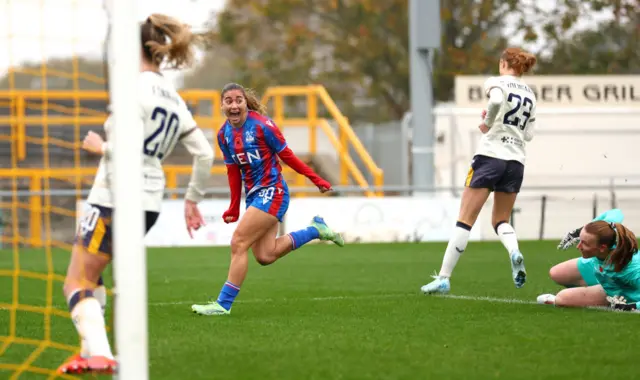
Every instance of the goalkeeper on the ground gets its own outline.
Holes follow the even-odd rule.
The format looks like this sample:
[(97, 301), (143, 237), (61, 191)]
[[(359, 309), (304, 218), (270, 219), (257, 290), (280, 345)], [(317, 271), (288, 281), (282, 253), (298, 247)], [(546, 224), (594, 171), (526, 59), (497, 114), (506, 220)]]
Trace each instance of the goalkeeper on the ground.
[(636, 310), (640, 305), (640, 257), (638, 253), (638, 243), (633, 232), (621, 224), (624, 217), (620, 209), (612, 209), (602, 214), (586, 225), (571, 231), (561, 240), (558, 249), (566, 250), (576, 244), (583, 257), (561, 262), (550, 269), (550, 277), (557, 283), (567, 288), (555, 295), (546, 293), (537, 297), (538, 303), (569, 307), (609, 306), (615, 309), (624, 310)]

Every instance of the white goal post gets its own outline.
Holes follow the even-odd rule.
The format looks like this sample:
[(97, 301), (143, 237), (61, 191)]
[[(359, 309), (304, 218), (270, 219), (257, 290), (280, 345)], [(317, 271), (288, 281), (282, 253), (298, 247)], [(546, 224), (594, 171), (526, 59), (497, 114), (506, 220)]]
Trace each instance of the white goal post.
[(147, 276), (146, 269), (146, 250), (144, 244), (144, 221), (142, 207), (142, 162), (141, 151), (143, 144), (143, 128), (136, 128), (140, 123), (138, 108), (137, 88), (140, 66), (140, 54), (141, 48), (137, 4), (137, 0), (109, 0), (111, 4), (111, 28), (109, 44), (109, 83), (114, 129), (110, 134), (113, 152), (111, 164), (112, 174), (111, 188), (114, 199), (114, 259), (113, 263), (114, 283), (116, 289), (115, 302), (115, 332), (116, 352), (118, 359), (118, 378), (122, 380), (145, 380), (149, 379), (148, 368)]

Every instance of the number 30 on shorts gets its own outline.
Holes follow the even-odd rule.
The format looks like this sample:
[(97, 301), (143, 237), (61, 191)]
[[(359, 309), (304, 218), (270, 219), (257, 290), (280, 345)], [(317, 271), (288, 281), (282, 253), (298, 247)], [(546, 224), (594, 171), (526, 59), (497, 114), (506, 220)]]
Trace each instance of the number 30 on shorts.
[(282, 194), (283, 190), (282, 188), (277, 188), (273, 186), (266, 188), (262, 189), (258, 192), (257, 196), (262, 199), (262, 204), (265, 204), (272, 200), (277, 190), (278, 194)]
[(89, 232), (94, 230), (100, 217), (101, 211), (96, 207), (91, 207), (83, 218), (80, 224), (80, 232), (83, 237)]

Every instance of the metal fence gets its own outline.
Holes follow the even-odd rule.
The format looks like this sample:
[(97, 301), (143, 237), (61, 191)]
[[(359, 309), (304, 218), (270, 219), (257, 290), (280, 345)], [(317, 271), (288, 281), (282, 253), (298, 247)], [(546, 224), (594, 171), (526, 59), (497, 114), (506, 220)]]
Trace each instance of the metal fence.
[[(579, 185), (533, 187), (518, 197), (512, 216), (512, 222), (516, 228), (519, 238), (524, 240), (557, 239), (569, 230), (585, 224), (599, 213), (611, 208), (618, 207), (622, 209), (626, 216), (625, 224), (635, 231), (640, 231), (640, 199), (638, 195), (639, 185), (617, 185), (587, 188)], [(4, 190), (0, 192), (0, 203), (4, 206), (0, 210), (0, 233), (3, 245), (16, 243), (25, 246), (49, 245), (67, 249), (73, 238), (76, 227), (76, 200), (85, 198), (89, 191), (59, 190), (52, 189), (47, 192), (35, 192), (26, 190), (15, 192)], [(370, 190), (403, 193), (410, 193), (417, 191), (432, 194), (423, 196), (450, 199), (453, 192), (460, 193), (462, 188), (443, 187), (434, 189), (426, 189), (397, 186), (389, 186), (382, 188), (374, 188)], [(481, 231), (482, 239), (493, 241), (496, 237), (490, 224), (492, 205), (491, 196), (479, 217), (478, 227)], [(363, 195), (363, 189), (356, 187), (335, 187), (336, 195)], [(208, 189), (209, 198), (226, 198), (229, 192), (224, 186)], [(41, 198), (42, 208), (38, 209), (28, 208), (29, 202), (34, 196)], [(311, 192), (311, 188), (291, 187), (292, 192)], [(167, 199), (172, 194), (183, 195), (185, 188), (167, 192)], [(415, 213), (430, 213), (428, 209), (415, 209)], [(572, 196), (567, 196), (562, 193), (571, 190), (576, 193)], [(58, 204), (67, 204), (66, 210), (61, 210)], [(38, 222), (32, 221), (35, 216)]]

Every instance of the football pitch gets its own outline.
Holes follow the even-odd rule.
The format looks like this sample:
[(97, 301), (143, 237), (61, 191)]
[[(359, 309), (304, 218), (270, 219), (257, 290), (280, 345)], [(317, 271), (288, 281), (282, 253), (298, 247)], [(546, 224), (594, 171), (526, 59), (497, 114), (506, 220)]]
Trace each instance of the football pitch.
[[(636, 378), (638, 372), (636, 334), (640, 329), (640, 315), (592, 310), (562, 309), (535, 304), (536, 295), (560, 290), (547, 276), (551, 265), (578, 255), (578, 251), (558, 252), (554, 242), (521, 242), (529, 278), (523, 289), (513, 287), (508, 256), (500, 243), (471, 242), (461, 259), (452, 278), (452, 293), (447, 297), (422, 295), (419, 289), (440, 266), (445, 244), (350, 244), (341, 249), (331, 245), (311, 245), (294, 252), (272, 266), (261, 267), (252, 260), (248, 276), (230, 316), (206, 317), (193, 314), (189, 306), (216, 296), (226, 278), (229, 256), (227, 248), (148, 249), (150, 379), (543, 379), (571, 379)], [(19, 310), (15, 327), (17, 337), (40, 340), (46, 338), (44, 315)], [(46, 307), (47, 283), (40, 279), (20, 278), (18, 282), (20, 304)], [(79, 344), (71, 321), (61, 316), (50, 317), (50, 341), (72, 345)], [(20, 365), (26, 361), (38, 346), (12, 343), (0, 358), (0, 363)], [(47, 273), (47, 257), (42, 251), (26, 250), (20, 253), (20, 269)], [(56, 368), (70, 353), (46, 346), (30, 367)], [(0, 303), (12, 303), (13, 277), (0, 277)], [(68, 253), (56, 249), (51, 264), (59, 275), (66, 271)], [(66, 312), (61, 283), (54, 282), (52, 306)], [(10, 311), (0, 309), (0, 336), (8, 336), (11, 330)], [(15, 268), (11, 250), (0, 250), (0, 271)], [(19, 379), (48, 379), (48, 375), (25, 372)], [(0, 379), (9, 378), (13, 372), (0, 370)]]

